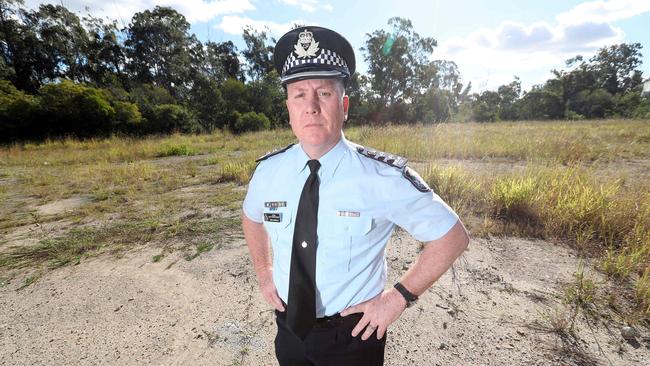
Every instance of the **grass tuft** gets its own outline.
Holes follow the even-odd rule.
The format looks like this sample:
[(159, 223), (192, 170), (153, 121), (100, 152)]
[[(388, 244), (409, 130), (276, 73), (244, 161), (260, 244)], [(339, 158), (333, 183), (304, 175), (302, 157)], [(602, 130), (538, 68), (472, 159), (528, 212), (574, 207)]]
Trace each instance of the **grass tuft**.
[(203, 242), (205, 243), (200, 243), (196, 246), (196, 250), (194, 253), (185, 255), (185, 257), (184, 257), (186, 261), (190, 261), (196, 258), (201, 255), (201, 254), (209, 251), (213, 249), (214, 245), (214, 244)]
[(230, 162), (226, 163), (221, 167), (220, 174), (219, 182), (234, 182), (240, 185), (244, 185), (248, 183), (256, 166), (256, 162), (253, 161), (249, 162)]
[(165, 146), (157, 152), (156, 157), (182, 156), (191, 156), (199, 154), (195, 149), (187, 145), (183, 144), (170, 144)]

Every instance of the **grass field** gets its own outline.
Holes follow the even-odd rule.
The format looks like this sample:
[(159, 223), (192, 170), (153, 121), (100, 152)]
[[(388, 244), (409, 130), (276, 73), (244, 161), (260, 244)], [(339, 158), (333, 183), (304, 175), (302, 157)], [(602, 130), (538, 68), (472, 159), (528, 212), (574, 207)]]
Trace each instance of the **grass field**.
[[(650, 314), (650, 185), (650, 121), (610, 120), (573, 122), (530, 122), (417, 126), (355, 127), (346, 130), (346, 138), (364, 145), (405, 156), (437, 193), (458, 212), (474, 236), (516, 236), (540, 238), (566, 243), (599, 262), (599, 267), (614, 283), (615, 295), (627, 297), (632, 307), (621, 311), (646, 317)], [(0, 149), (0, 277), (7, 278), (2, 272), (33, 271), (32, 281), (49, 269), (79, 262), (85, 257), (108, 253), (118, 255), (143, 245), (159, 247), (161, 252), (151, 260), (156, 261), (173, 251), (185, 251), (185, 260), (191, 260), (203, 252), (227, 245), (229, 238), (242, 236), (239, 226), (239, 210), (248, 178), (255, 166), (253, 158), (294, 141), (290, 130), (257, 132), (238, 136), (221, 132), (205, 135), (177, 135), (139, 139), (115, 138), (82, 141), (71, 139), (12, 145)]]

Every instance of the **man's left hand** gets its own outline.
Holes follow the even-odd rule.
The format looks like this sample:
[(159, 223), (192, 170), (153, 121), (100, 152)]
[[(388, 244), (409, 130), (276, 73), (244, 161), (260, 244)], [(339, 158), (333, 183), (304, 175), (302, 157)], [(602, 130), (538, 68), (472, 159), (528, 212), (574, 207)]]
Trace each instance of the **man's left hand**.
[(351, 333), (354, 338), (365, 328), (365, 331), (362, 336), (362, 340), (367, 340), (376, 329), (377, 333), (377, 339), (382, 339), (390, 324), (397, 320), (406, 307), (406, 301), (398, 291), (392, 288), (383, 292), (371, 299), (346, 309), (340, 313), (343, 317), (355, 313), (365, 313)]

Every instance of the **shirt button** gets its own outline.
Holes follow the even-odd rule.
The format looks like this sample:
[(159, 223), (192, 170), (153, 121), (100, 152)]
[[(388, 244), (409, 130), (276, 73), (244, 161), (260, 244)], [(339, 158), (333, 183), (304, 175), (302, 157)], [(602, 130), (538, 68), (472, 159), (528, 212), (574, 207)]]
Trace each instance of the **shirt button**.
[(304, 248), (306, 248), (308, 244), (304, 241), (301, 243), (301, 246)]

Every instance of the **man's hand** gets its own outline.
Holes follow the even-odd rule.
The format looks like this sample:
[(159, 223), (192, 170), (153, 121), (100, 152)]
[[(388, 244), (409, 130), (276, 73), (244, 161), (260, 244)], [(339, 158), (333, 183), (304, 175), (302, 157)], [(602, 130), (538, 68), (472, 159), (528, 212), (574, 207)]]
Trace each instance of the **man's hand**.
[(355, 313), (365, 313), (351, 333), (354, 338), (365, 328), (366, 329), (362, 336), (362, 340), (367, 340), (376, 329), (377, 331), (377, 339), (382, 339), (389, 325), (397, 320), (406, 307), (406, 301), (398, 291), (392, 288), (383, 292), (371, 299), (346, 309), (340, 313), (343, 317)]
[(270, 270), (269, 269), (269, 274), (267, 274), (258, 279), (261, 294), (268, 303), (277, 310), (281, 312), (285, 312), (285, 308), (278, 294), (275, 284), (274, 284)]

